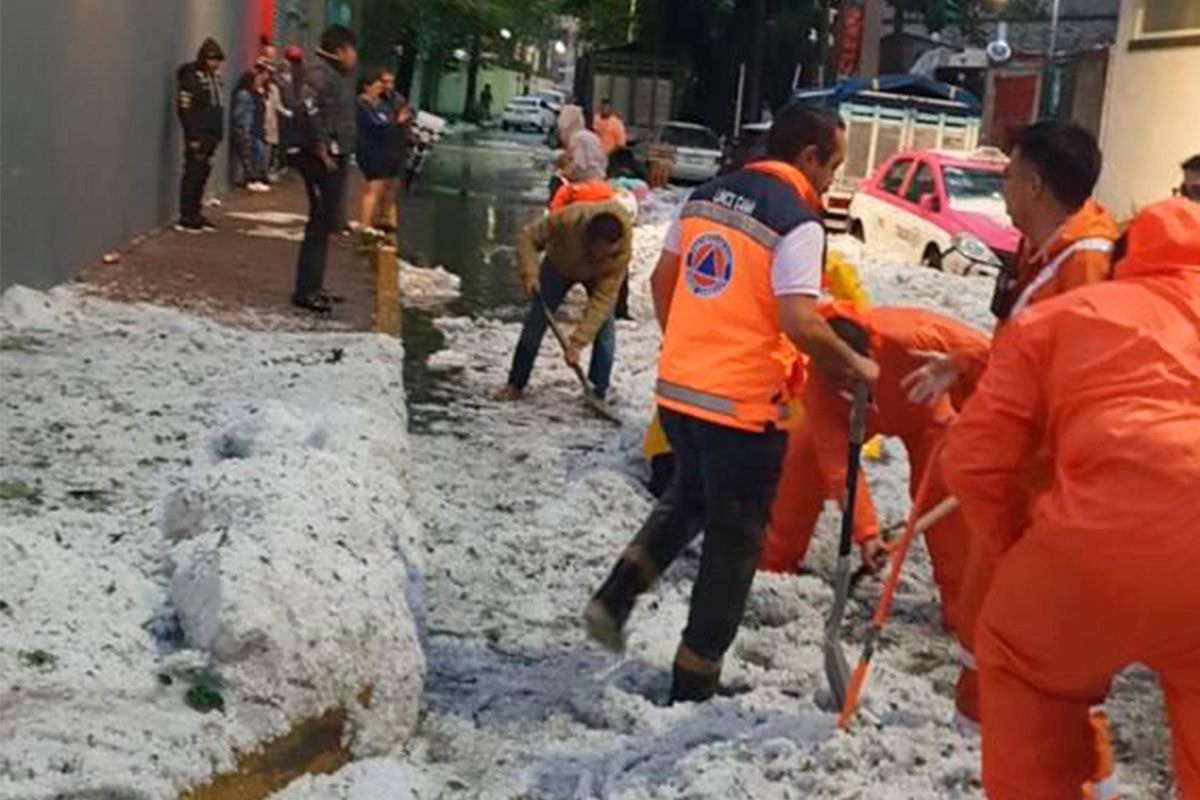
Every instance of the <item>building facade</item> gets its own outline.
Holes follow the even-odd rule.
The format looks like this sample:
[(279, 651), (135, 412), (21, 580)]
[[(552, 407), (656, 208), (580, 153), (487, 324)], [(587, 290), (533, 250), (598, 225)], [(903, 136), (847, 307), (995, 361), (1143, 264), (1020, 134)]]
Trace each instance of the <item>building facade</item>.
[(1169, 195), (1181, 181), (1180, 163), (1200, 150), (1200, 3), (1193, 0), (1123, 0), (1117, 39), (1109, 58), (1100, 140), (1105, 162), (1096, 195), (1120, 219), (1129, 219), (1139, 208)]

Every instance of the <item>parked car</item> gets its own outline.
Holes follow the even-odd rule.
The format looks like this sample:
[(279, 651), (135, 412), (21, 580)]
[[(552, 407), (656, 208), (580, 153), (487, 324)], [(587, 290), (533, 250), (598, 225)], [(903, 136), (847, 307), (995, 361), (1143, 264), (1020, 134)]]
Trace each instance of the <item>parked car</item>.
[(551, 111), (549, 103), (544, 99), (534, 96), (517, 96), (510, 99), (501, 118), (501, 126), (503, 130), (528, 128), (543, 133), (552, 128), (555, 122), (555, 114)]
[(984, 148), (968, 155), (933, 150), (895, 154), (861, 185), (849, 204), (848, 232), (869, 245), (891, 250), (931, 268), (962, 274), (993, 271), (1013, 263), (1020, 238), (1006, 212), (1001, 189), (1006, 157), (994, 148)]
[(556, 116), (566, 102), (567, 97), (564, 93), (556, 90), (548, 90), (536, 93), (536, 97), (544, 101), (552, 113)]
[(691, 182), (701, 182), (709, 180), (717, 175), (721, 165), (723, 154), (723, 145), (716, 133), (706, 126), (672, 120), (659, 128), (651, 137), (639, 143), (637, 150), (637, 160), (644, 165), (647, 161), (649, 148), (654, 145), (668, 145), (674, 148), (675, 157), (670, 175), (672, 179)]

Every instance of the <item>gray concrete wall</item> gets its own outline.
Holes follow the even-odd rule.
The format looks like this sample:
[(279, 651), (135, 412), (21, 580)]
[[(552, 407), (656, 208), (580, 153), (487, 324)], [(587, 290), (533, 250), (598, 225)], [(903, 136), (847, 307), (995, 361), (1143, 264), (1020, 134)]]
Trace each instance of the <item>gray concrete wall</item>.
[[(225, 80), (227, 97), (241, 71), (253, 60), (259, 33), (260, 0), (2, 0), (0, 16), (0, 285), (19, 283), (42, 287), (64, 280), (132, 236), (165, 223), (176, 213), (181, 144), (174, 108), (174, 75), (179, 63), (192, 59), (203, 37), (213, 35), (226, 51)], [(221, 147), (211, 187), (220, 188), (228, 179), (226, 147)]]

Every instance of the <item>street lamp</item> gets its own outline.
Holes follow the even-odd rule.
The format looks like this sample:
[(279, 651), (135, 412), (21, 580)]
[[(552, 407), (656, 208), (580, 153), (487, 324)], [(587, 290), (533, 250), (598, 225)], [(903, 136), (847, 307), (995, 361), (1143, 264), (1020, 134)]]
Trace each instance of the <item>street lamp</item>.
[(567, 51), (567, 47), (565, 43), (561, 40), (557, 40), (554, 44), (554, 49), (557, 54), (561, 56), (566, 55)]
[(499, 33), (500, 37), (505, 40), (510, 40), (513, 34), (509, 29), (505, 28), (500, 28)]
[(454, 58), (460, 61), (464, 61), (468, 58), (468, 54), (466, 50), (462, 48), (456, 48), (452, 53)]

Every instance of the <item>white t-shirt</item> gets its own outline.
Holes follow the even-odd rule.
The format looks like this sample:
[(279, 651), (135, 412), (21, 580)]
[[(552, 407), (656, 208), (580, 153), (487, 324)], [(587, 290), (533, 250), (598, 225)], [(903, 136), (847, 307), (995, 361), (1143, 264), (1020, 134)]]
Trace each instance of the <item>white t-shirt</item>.
[[(782, 238), (775, 247), (771, 268), (771, 277), (775, 297), (798, 295), (817, 297), (821, 296), (821, 281), (823, 269), (824, 243), (824, 231), (820, 222), (812, 221), (799, 225)], [(680, 255), (680, 233), (678, 219), (668, 229), (663, 246), (664, 251), (676, 255)]]

